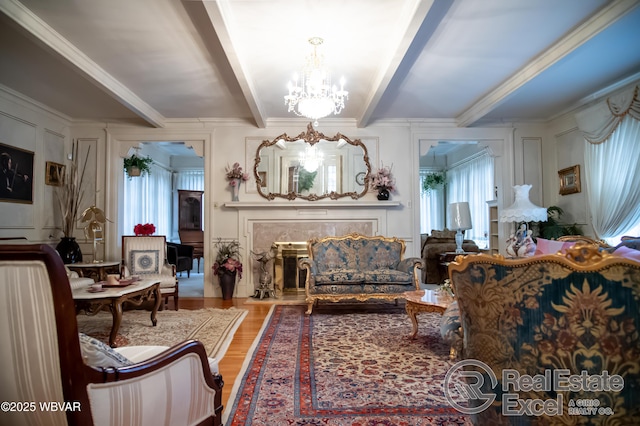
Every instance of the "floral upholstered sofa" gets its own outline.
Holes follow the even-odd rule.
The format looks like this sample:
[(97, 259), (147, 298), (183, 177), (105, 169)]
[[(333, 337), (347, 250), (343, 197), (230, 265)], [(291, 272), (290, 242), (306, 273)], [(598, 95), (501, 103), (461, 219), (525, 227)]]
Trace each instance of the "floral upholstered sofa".
[[(473, 368), (485, 377), (480, 395), (496, 394), (495, 401), (488, 407), (481, 407), (487, 398), (468, 399), (469, 407), (478, 407), (473, 422), (480, 425), (525, 424), (529, 425), (572, 424), (586, 420), (585, 424), (640, 424), (640, 261), (609, 253), (596, 245), (578, 243), (563, 253), (541, 255), (520, 259), (505, 259), (499, 256), (480, 255), (460, 257), (448, 267), (459, 310), (462, 333), (462, 358), (483, 362), (485, 366), (477, 364)], [(524, 401), (545, 400), (558, 409), (535, 415), (511, 416), (514, 398)], [(549, 385), (514, 389), (512, 377), (544, 377), (546, 371), (551, 372)], [(580, 401), (589, 401), (591, 408), (597, 407), (596, 415), (579, 416)], [(623, 386), (614, 389), (608, 379), (615, 375)], [(578, 386), (564, 386), (570, 381)], [(561, 374), (556, 383), (555, 373)]]
[(344, 236), (329, 237), (309, 240), (307, 244), (309, 257), (299, 260), (300, 267), (307, 270), (305, 288), (308, 307), (307, 314), (311, 314), (314, 303), (318, 300), (326, 300), (334, 302), (347, 299), (355, 299), (361, 301), (373, 299), (395, 300), (405, 292), (419, 289), (422, 260), (416, 257), (403, 259), (405, 248), (404, 241), (394, 237), (366, 236), (354, 233)]

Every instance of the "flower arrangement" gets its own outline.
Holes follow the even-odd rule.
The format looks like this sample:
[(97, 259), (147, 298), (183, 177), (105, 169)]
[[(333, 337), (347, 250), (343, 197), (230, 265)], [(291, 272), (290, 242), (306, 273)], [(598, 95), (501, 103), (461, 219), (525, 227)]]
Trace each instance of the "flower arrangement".
[(237, 179), (239, 179), (246, 182), (249, 178), (249, 173), (243, 173), (242, 168), (239, 163), (235, 162), (232, 167), (228, 166), (226, 168), (226, 178), (229, 182), (229, 186), (235, 186), (237, 183)]
[(392, 174), (392, 166), (383, 166), (374, 173), (370, 179), (370, 188), (377, 190), (381, 190), (385, 189), (391, 192), (394, 192), (396, 188), (395, 185), (395, 180)]
[(154, 234), (156, 231), (156, 227), (152, 224), (150, 223), (146, 223), (148, 224), (137, 224), (134, 228), (134, 234), (137, 236), (148, 236)]
[(449, 279), (445, 279), (443, 283), (439, 286), (438, 291), (442, 294), (449, 295), (447, 296), (452, 296), (454, 295), (452, 286)]
[(230, 273), (237, 272), (239, 278), (242, 279), (243, 266), (240, 260), (240, 250), (241, 248), (238, 241), (224, 242), (219, 237), (218, 240), (214, 245), (217, 250), (216, 259), (212, 267), (214, 275), (220, 275), (224, 273)]

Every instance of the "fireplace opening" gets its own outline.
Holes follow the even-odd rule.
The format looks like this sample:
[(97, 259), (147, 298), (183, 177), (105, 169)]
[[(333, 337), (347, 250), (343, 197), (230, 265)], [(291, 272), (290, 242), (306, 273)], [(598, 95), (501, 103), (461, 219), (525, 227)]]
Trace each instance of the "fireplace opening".
[(298, 268), (298, 260), (307, 256), (307, 242), (276, 242), (272, 245), (277, 248), (274, 264), (274, 278), (275, 288), (281, 293), (296, 293), (305, 291), (306, 270)]

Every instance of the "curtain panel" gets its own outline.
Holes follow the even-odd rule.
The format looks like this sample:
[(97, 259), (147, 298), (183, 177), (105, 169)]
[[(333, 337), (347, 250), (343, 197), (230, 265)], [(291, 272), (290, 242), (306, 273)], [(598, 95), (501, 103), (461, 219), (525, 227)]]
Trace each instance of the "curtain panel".
[(585, 159), (585, 183), (593, 227), (597, 237), (605, 239), (615, 238), (629, 231), (640, 224), (640, 102), (638, 85), (631, 90), (610, 98), (576, 115), (579, 128), (586, 140)]
[(464, 202), (469, 202), (473, 228), (465, 232), (465, 238), (474, 240), (479, 247), (486, 247), (488, 243), (489, 223), (489, 214), (486, 202), (493, 199), (494, 177), (494, 160), (486, 151), (480, 155), (459, 165), (447, 170), (447, 203)]
[(151, 164), (151, 173), (140, 177), (128, 178), (125, 173), (123, 198), (124, 202), (123, 235), (133, 235), (133, 230), (136, 224), (153, 223), (157, 229), (155, 235), (163, 235), (168, 236), (171, 228), (171, 172), (155, 164)]
[(634, 89), (615, 96), (610, 97), (595, 106), (575, 115), (580, 130), (587, 141), (593, 144), (599, 144), (605, 142), (617, 128), (626, 116), (629, 116), (636, 120), (640, 120), (640, 107), (639, 86), (635, 86)]

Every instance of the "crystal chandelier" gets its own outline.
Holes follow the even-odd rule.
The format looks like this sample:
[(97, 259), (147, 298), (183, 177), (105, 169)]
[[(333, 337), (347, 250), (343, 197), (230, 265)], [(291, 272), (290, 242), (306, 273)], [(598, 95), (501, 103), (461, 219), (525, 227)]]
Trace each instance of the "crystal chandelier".
[(318, 37), (309, 38), (309, 43), (313, 46), (313, 50), (307, 59), (300, 82), (297, 74), (294, 74), (293, 82), (289, 81), (288, 86), (289, 94), (284, 97), (289, 112), (293, 111), (296, 115), (306, 117), (314, 120), (314, 126), (318, 126), (318, 119), (325, 117), (332, 113), (337, 115), (343, 110), (345, 101), (348, 97), (348, 92), (344, 90), (344, 76), (340, 81), (340, 89), (331, 85), (331, 74), (325, 66), (323, 56), (318, 53), (318, 46), (323, 43), (323, 39)]
[(323, 163), (324, 159), (324, 155), (320, 152), (318, 152), (316, 145), (307, 147), (304, 152), (300, 153), (299, 157), (299, 161), (302, 167), (309, 172), (313, 172), (317, 170)]

